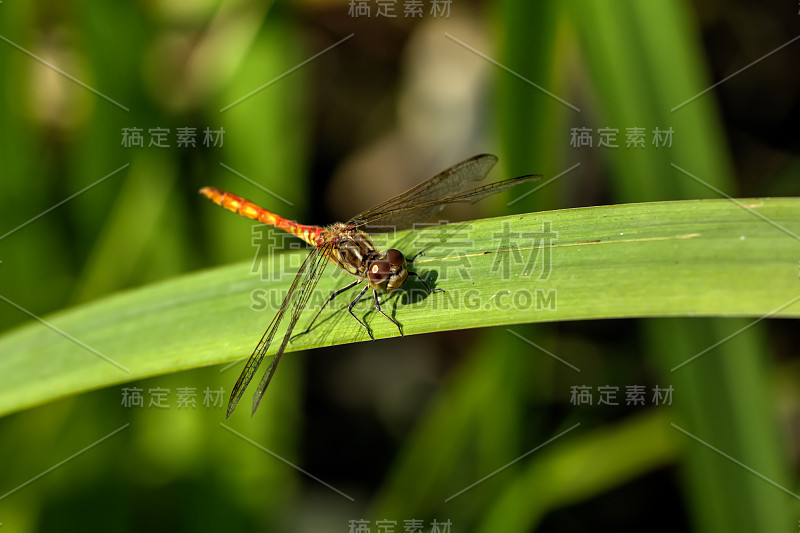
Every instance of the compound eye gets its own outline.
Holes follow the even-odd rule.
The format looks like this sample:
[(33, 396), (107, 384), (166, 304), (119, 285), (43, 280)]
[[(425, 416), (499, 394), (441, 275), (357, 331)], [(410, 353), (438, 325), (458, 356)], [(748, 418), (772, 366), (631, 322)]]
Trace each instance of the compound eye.
[(396, 266), (402, 266), (405, 261), (404, 255), (399, 251), (395, 249), (389, 249), (386, 253), (386, 258), (391, 265)]
[(379, 284), (388, 278), (392, 273), (389, 261), (385, 260), (375, 260), (370, 264), (368, 275), (370, 281), (375, 284)]

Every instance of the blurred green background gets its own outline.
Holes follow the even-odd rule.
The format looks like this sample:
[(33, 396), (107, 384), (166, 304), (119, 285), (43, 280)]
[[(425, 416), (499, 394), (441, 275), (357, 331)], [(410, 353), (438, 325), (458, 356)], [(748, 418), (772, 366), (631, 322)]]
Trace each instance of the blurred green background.
[[(559, 179), (511, 208), (516, 212), (605, 204), (720, 196), (714, 190), (674, 169), (673, 163), (733, 197), (797, 195), (800, 184), (800, 76), (797, 65), (800, 7), (790, 2), (566, 1), (419, 1), (420, 17), (403, 16), (415, 2), (324, 0), (285, 2), (157, 1), (125, 3), (41, 1), (0, 3), (0, 296), (0, 331), (32, 320), (9, 301), (39, 316), (198, 269), (253, 259), (249, 225), (200, 199), (196, 189), (209, 184), (246, 196), (290, 218), (320, 224), (346, 218), (471, 155), (488, 151), (501, 155), (499, 177), (538, 173)], [(584, 531), (590, 528), (710, 531), (796, 531), (800, 522), (798, 467), (800, 444), (798, 337), (794, 321), (755, 321), (744, 319), (611, 320), (498, 329), (460, 331), (325, 349), (288, 356), (257, 416), (225, 419), (222, 407), (204, 405), (204, 391), (230, 390), (238, 370), (200, 369), (91, 392), (0, 419), (0, 522), (4, 531), (85, 529), (99, 524), (105, 531), (182, 530), (356, 531), (357, 520), (371, 531), (410, 531), (413, 519), (427, 532), (450, 520), (450, 531)], [(578, 375), (517, 337), (521, 335), (581, 368)], [(640, 385), (646, 392), (645, 406), (626, 406), (625, 388)], [(618, 387), (618, 406), (598, 405), (598, 386)], [(142, 389), (144, 407), (122, 406), (125, 387)], [(570, 145), (574, 128), (591, 128), (593, 147)], [(591, 387), (594, 405), (573, 405), (575, 386)], [(617, 129), (617, 148), (598, 146), (601, 128)], [(627, 129), (644, 128), (644, 147), (626, 147)], [(654, 405), (653, 388), (672, 387), (671, 405)], [(673, 130), (671, 146), (653, 146), (654, 129)], [(143, 147), (124, 146), (129, 128), (142, 128)], [(503, 202), (493, 201), (473, 216), (503, 215)], [(148, 406), (157, 389), (167, 390), (167, 408)], [(195, 146), (179, 143), (180, 128), (195, 128)], [(180, 390), (196, 392), (196, 407), (181, 405)], [(673, 373), (670, 369), (711, 347), (698, 361)], [(167, 129), (163, 147), (153, 146), (155, 128)], [(205, 142), (204, 130), (224, 132), (215, 142)], [(241, 175), (291, 203), (271, 197)]]

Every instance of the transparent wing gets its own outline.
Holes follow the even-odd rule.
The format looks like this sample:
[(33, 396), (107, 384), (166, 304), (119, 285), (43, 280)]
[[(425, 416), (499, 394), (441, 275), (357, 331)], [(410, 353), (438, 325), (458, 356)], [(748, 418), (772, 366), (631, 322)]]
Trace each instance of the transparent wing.
[(437, 203), (432, 203), (444, 197), (450, 196), (484, 180), (488, 173), (498, 160), (496, 156), (489, 154), (480, 154), (468, 159), (449, 168), (403, 193), (387, 201), (352, 218), (349, 222), (359, 225), (369, 224), (373, 222), (401, 229), (393, 220), (388, 220), (387, 214), (398, 212), (406, 208), (414, 206), (417, 210), (414, 221), (424, 221), (433, 216), (442, 207)]
[(474, 203), (486, 197), (526, 182), (535, 181), (541, 179), (541, 175), (526, 175), (492, 183), (425, 203), (414, 205), (405, 205), (386, 211), (372, 214), (370, 218), (354, 218), (350, 223), (368, 232), (386, 232), (388, 227), (398, 230), (409, 228), (416, 222), (423, 222), (428, 220), (446, 205), (453, 203)]
[(227, 409), (226, 418), (230, 416), (235, 409), (240, 399), (263, 360), (272, 342), (282, 320), (286, 312), (291, 309), (290, 321), (281, 345), (266, 371), (253, 398), (253, 405), (252, 412), (255, 412), (266, 389), (275, 372), (278, 363), (291, 337), (292, 332), (327, 264), (327, 253), (331, 245), (327, 243), (321, 246), (313, 248), (298, 271), (281, 306), (259, 342), (233, 388)]

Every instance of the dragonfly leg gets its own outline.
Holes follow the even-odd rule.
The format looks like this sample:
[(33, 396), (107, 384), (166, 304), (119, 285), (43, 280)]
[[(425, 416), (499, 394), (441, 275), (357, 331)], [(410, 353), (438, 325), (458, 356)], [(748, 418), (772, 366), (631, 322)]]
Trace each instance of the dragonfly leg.
[(335, 297), (344, 292), (352, 288), (362, 282), (363, 280), (359, 279), (344, 287), (333, 292), (323, 304), (317, 312), (308, 326), (304, 331), (293, 336), (290, 340), (291, 341), (300, 336), (308, 333), (319, 316), (324, 309)]
[(418, 273), (410, 271), (407, 272), (417, 277), (422, 283), (425, 287), (429, 293), (440, 292), (445, 292), (444, 289), (439, 288), (433, 289), (431, 289), (429, 285), (427, 283)]
[(413, 256), (413, 258), (407, 260), (408, 263), (412, 263), (420, 256), (424, 255), (424, 251), (421, 251), (419, 252)]
[(374, 341), (374, 338), (368, 326), (354, 314), (352, 309), (365, 293), (369, 289), (369, 285), (366, 285), (362, 291), (358, 295), (348, 306), (348, 310), (351, 314), (367, 332), (370, 338)]
[(399, 332), (402, 337), (403, 333), (400, 325), (397, 321), (390, 317), (384, 312), (382, 310), (380, 306), (379, 301), (377, 294), (377, 290), (373, 289), (373, 297), (376, 309), (385, 317), (390, 321), (397, 326)]

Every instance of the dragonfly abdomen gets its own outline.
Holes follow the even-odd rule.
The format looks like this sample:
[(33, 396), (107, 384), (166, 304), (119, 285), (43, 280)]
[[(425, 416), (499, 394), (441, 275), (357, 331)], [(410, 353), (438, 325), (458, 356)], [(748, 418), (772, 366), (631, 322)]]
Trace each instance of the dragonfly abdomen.
[(297, 236), (313, 246), (317, 246), (323, 229), (317, 226), (302, 225), (280, 216), (236, 195), (221, 190), (214, 187), (203, 187), (199, 192), (218, 205), (241, 216), (267, 224)]

